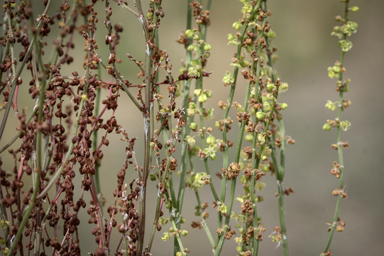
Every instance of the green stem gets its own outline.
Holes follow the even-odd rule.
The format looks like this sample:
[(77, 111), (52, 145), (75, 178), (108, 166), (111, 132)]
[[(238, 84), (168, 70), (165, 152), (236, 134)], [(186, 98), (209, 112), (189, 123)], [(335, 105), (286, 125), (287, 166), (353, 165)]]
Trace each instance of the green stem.
[[(100, 207), (100, 211), (103, 212), (103, 208), (101, 189), (100, 178), (99, 167), (99, 163), (97, 160), (95, 163), (95, 181), (97, 197), (99, 202)], [(96, 118), (99, 114), (100, 105), (101, 89), (99, 88), (97, 89), (96, 90), (95, 109), (95, 114)], [(94, 153), (97, 149), (98, 141), (98, 132), (95, 128), (93, 131), (93, 141), (92, 145), (93, 151)], [(98, 65), (98, 78), (100, 81), (101, 77), (101, 74), (100, 65)]]
[[(341, 129), (339, 124), (336, 128), (337, 132), (338, 157), (339, 161), (338, 162), (340, 166), (339, 168), (340, 172), (339, 183), (339, 188), (340, 190), (344, 189), (344, 169), (343, 156), (341, 138)], [(341, 203), (342, 196), (339, 194), (337, 201), (334, 214), (333, 221), (331, 228), (326, 246), (324, 252), (328, 251), (332, 241), (335, 229), (336, 229), (336, 224), (339, 218), (340, 207)], [(341, 120), (341, 115), (343, 108), (343, 91), (341, 88), (339, 91), (339, 97), (338, 116), (338, 120)], [(349, 0), (345, 0), (345, 11), (344, 22), (346, 23), (348, 20), (348, 10)], [(340, 68), (344, 67), (344, 56), (345, 52), (342, 50), (340, 58)], [(343, 78), (343, 74), (341, 71), (339, 74), (339, 81), (342, 82)], [(347, 36), (345, 33), (343, 39), (346, 40)]]

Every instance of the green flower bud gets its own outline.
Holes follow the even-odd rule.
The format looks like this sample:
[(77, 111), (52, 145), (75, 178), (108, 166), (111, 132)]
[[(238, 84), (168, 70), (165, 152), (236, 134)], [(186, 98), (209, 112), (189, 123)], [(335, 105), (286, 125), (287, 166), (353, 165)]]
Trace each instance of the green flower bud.
[(287, 103), (281, 103), (281, 109), (284, 110), (288, 107)]
[(237, 30), (240, 30), (242, 28), (242, 24), (239, 22), (234, 22), (232, 26), (234, 28)]
[(350, 11), (356, 12), (360, 9), (358, 8), (360, 7), (354, 6), (348, 9), (352, 10)]
[(186, 135), (186, 140), (189, 145), (192, 146), (195, 144), (195, 139), (192, 137), (188, 135), (187, 137)]
[(210, 144), (214, 144), (216, 140), (214, 136), (213, 135), (209, 135), (206, 140), (206, 143), (210, 145)]
[(335, 73), (339, 73), (340, 71), (340, 66), (333, 66), (333, 70)]
[(197, 106), (196, 105), (194, 102), (190, 102), (188, 106), (188, 108), (195, 109), (196, 109)]
[(236, 250), (238, 253), (242, 252), (242, 246), (238, 246), (237, 245)]
[(164, 241), (166, 241), (170, 238), (170, 234), (168, 232), (164, 232), (163, 237), (160, 238)]
[(153, 15), (151, 12), (148, 12), (147, 15), (147, 19), (150, 20), (152, 19)]
[(172, 203), (169, 201), (168, 201), (165, 203), (166, 209), (170, 209), (172, 207)]
[(192, 122), (189, 127), (191, 128), (189, 129), (196, 130), (197, 128), (197, 124), (194, 122)]
[(206, 92), (205, 93), (208, 98), (211, 98), (212, 96), (212, 91), (210, 90), (206, 90)]
[(240, 177), (240, 182), (243, 184), (247, 184), (248, 182), (248, 178), (244, 175)]
[(223, 202), (220, 206), (220, 211), (223, 213), (227, 213), (228, 209)]
[(350, 130), (351, 124), (349, 121), (345, 120), (345, 121), (340, 122), (340, 126), (343, 131), (347, 131), (349, 128)]
[(247, 67), (249, 64), (249, 62), (245, 60), (243, 60), (240, 62), (240, 66), (243, 68)]
[(200, 39), (200, 35), (199, 34), (195, 34), (193, 37), (194, 40), (199, 40)]
[(332, 127), (329, 123), (325, 123), (322, 128), (322, 129), (326, 131), (330, 131)]
[(194, 93), (196, 96), (200, 96), (202, 92), (202, 90), (200, 89), (196, 89), (195, 88)]
[(210, 56), (210, 52), (205, 52), (204, 55), (205, 58), (209, 58)]
[(193, 30), (188, 29), (188, 31), (187, 29), (185, 33), (187, 37), (193, 37), (195, 33)]
[(195, 50), (195, 46), (193, 45), (189, 45), (187, 48), (187, 50), (191, 52)]
[(154, 173), (152, 173), (148, 176), (150, 176), (150, 180), (153, 181), (157, 180), (156, 179), (156, 174)]
[(246, 133), (245, 140), (251, 142), (253, 139), (253, 135), (249, 133), (247, 135)]
[(274, 84), (273, 83), (269, 83), (268, 85), (267, 83), (267, 88), (268, 92), (272, 92), (272, 90), (276, 88)]
[(274, 95), (271, 93), (267, 93), (266, 98), (269, 100), (273, 100), (274, 99)]
[(216, 160), (217, 156), (214, 154), (210, 154), (209, 156), (212, 161)]
[(189, 116), (193, 116), (195, 114), (195, 110), (190, 108), (188, 108), (187, 111), (187, 115)]
[(260, 119), (264, 119), (265, 117), (265, 113), (263, 112), (257, 112), (256, 115), (257, 118)]
[(181, 233), (182, 236), (184, 236), (188, 235), (188, 231), (186, 230), (182, 230)]
[(186, 219), (183, 217), (181, 217), (180, 221), (182, 224), (186, 222)]
[(199, 61), (197, 60), (193, 60), (190, 62), (191, 66), (192, 66), (196, 67), (199, 63)]
[(163, 226), (167, 224), (168, 223), (168, 219), (164, 217), (160, 217), (158, 223), (159, 221), (159, 224)]
[(219, 121), (215, 121), (215, 127), (220, 127), (220, 122)]
[(264, 110), (269, 111), (271, 110), (271, 104), (268, 102), (264, 102), (263, 107), (264, 105)]
[(179, 251), (177, 253), (176, 251), (176, 256), (183, 256), (183, 253)]
[(206, 43), (204, 46), (204, 50), (206, 51), (210, 51), (212, 48), (212, 46), (211, 45)]
[(288, 83), (282, 83), (280, 86), (281, 89), (284, 90), (288, 89)]
[(207, 101), (208, 98), (206, 94), (202, 94), (198, 96), (198, 101), (202, 103)]
[(228, 38), (229, 41), (231, 41), (235, 39), (235, 36), (232, 34), (228, 34), (227, 38)]
[(349, 92), (350, 87), (349, 86), (345, 86), (342, 90), (344, 91), (342, 92)]

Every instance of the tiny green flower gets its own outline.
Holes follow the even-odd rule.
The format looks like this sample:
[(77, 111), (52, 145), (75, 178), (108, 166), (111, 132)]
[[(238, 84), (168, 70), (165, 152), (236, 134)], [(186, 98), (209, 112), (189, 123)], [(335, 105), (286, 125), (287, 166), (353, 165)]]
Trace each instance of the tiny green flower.
[(260, 119), (264, 119), (265, 117), (265, 113), (263, 112), (257, 112), (256, 115), (257, 118)]
[(346, 130), (350, 129), (351, 123), (349, 121), (345, 120), (345, 121), (340, 122), (340, 126), (343, 131), (348, 131)]
[(249, 64), (249, 62), (245, 60), (243, 60), (240, 62), (240, 66), (243, 68), (247, 67)]
[(187, 37), (193, 37), (195, 33), (193, 30), (188, 29), (188, 31), (187, 29), (185, 33)]
[(263, 104), (264, 110), (268, 111), (272, 110), (270, 109), (272, 108), (270, 103), (268, 102), (264, 102)]
[(243, 7), (242, 8), (242, 12), (241, 10), (242, 14), (248, 13), (251, 13), (253, 8), (252, 9), (252, 5), (250, 3), (246, 2), (245, 2)]
[(182, 236), (187, 236), (188, 235), (188, 231), (186, 230), (182, 230), (181, 233)]
[(276, 88), (274, 84), (273, 83), (269, 83), (268, 85), (267, 83), (267, 89), (269, 92), (273, 92), (271, 91)]
[(352, 6), (354, 7), (350, 7), (349, 9), (354, 12), (356, 12), (360, 9), (359, 8), (358, 6)]
[(159, 221), (159, 224), (163, 226), (167, 224), (168, 223), (168, 219), (164, 217), (160, 217), (158, 223)]
[(339, 47), (343, 50), (341, 51), (345, 52), (349, 51), (352, 47), (353, 45), (351, 41), (347, 40), (340, 40), (339, 43)]
[(280, 87), (282, 90), (287, 90), (289, 86), (287, 82), (286, 84), (285, 82), (281, 84)]
[(332, 127), (329, 123), (325, 123), (322, 128), (322, 129), (326, 131), (330, 131)]
[(240, 182), (243, 184), (247, 184), (248, 182), (248, 178), (244, 175), (243, 174), (240, 178)]
[(10, 227), (9, 226), (9, 222), (8, 221), (3, 219), (4, 220), (0, 220), (0, 228), (3, 229)]
[(188, 46), (187, 50), (191, 52), (193, 52), (195, 50), (195, 46), (191, 44), (191, 45)]
[(249, 133), (247, 135), (246, 133), (245, 140), (251, 142), (253, 139), (253, 135)]
[(255, 189), (259, 191), (262, 191), (266, 186), (267, 185), (263, 182), (257, 182), (255, 186)]
[(227, 213), (228, 209), (226, 205), (223, 203), (220, 205), (220, 211), (223, 213)]
[(164, 241), (166, 241), (170, 238), (170, 234), (168, 232), (164, 232), (163, 237), (160, 238)]
[(273, 100), (274, 99), (274, 95), (272, 93), (268, 93), (267, 92), (266, 97), (268, 100)]
[(266, 33), (267, 37), (272, 39), (276, 37), (276, 33), (271, 29)]
[(197, 123), (193, 122), (192, 122), (189, 127), (191, 128), (189, 129), (196, 130), (197, 128)]
[(157, 180), (156, 179), (156, 174), (154, 173), (152, 173), (148, 176), (150, 176), (150, 180), (153, 181)]
[(288, 107), (287, 103), (281, 103), (281, 109), (284, 110)]
[(336, 73), (332, 67), (328, 67), (328, 75), (331, 79), (336, 78), (338, 77), (338, 73)]
[(206, 94), (200, 94), (198, 97), (198, 101), (202, 103), (207, 101), (208, 98)]
[(326, 107), (331, 110), (333, 111), (336, 110), (336, 105), (331, 101), (329, 99), (325, 105), (325, 107)]
[(261, 134), (260, 132), (257, 136), (258, 141), (262, 144), (266, 143), (265, 142), (265, 135)]
[[(199, 96), (200, 96), (200, 95), (202, 92), (202, 90), (200, 89), (195, 89), (194, 91), (194, 95)], [(195, 106), (196, 106), (196, 105), (195, 104)]]
[(205, 90), (205, 93), (208, 98), (210, 98), (214, 95), (212, 95), (212, 90)]
[(193, 146), (195, 143), (195, 139), (192, 137), (188, 135), (188, 136), (185, 137), (187, 142), (190, 146)]
[(188, 108), (187, 111), (187, 115), (189, 116), (193, 116), (195, 114), (195, 110), (190, 108)]
[(154, 15), (150, 12), (148, 12), (147, 15), (147, 20), (151, 20), (153, 16)]
[(234, 28), (237, 30), (240, 30), (242, 28), (242, 24), (239, 22), (234, 22), (232, 26)]
[(234, 36), (236, 35), (230, 34), (229, 33), (227, 37), (229, 41), (231, 41), (235, 40), (236, 37)]
[(234, 82), (234, 78), (233, 77), (230, 73), (231, 72), (227, 71), (223, 79), (221, 80), (223, 81), (225, 85), (229, 85), (233, 83)]
[(210, 145), (215, 143), (216, 140), (214, 136), (213, 135), (209, 135), (206, 139), (206, 143)]
[(212, 48), (212, 46), (211, 45), (206, 43), (204, 46), (204, 50), (206, 51), (210, 51)]

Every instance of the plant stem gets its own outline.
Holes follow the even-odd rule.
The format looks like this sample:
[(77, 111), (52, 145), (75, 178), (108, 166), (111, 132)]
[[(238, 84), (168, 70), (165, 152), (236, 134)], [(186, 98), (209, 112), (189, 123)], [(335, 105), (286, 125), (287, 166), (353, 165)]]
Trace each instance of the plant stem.
[[(338, 162), (340, 166), (339, 168), (340, 172), (339, 183), (339, 188), (340, 190), (344, 189), (344, 169), (343, 156), (341, 138), (341, 129), (339, 124), (336, 128), (337, 134), (338, 156)], [(336, 229), (336, 224), (339, 218), (340, 206), (342, 197), (343, 196), (339, 195), (337, 200), (334, 214), (333, 221), (326, 246), (324, 252), (328, 251), (331, 244), (335, 229)], [(339, 93), (338, 120), (341, 120), (341, 115), (343, 108), (343, 90), (340, 88)], [(344, 24), (348, 21), (349, 0), (345, 0), (345, 9)], [(340, 63), (340, 68), (344, 67), (344, 56), (345, 52), (341, 50)], [(339, 74), (339, 81), (342, 82), (343, 80), (343, 74), (341, 71)], [(348, 34), (344, 34), (343, 39), (346, 40)]]

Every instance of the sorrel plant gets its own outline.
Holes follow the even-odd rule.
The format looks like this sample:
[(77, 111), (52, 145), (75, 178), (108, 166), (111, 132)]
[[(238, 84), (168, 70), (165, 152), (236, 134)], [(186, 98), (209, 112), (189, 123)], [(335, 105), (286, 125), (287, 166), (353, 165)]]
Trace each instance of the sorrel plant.
[[(272, 241), (283, 247), (283, 254), (288, 255), (288, 235), (285, 220), (284, 197), (294, 192), (290, 187), (284, 187), (286, 144), (295, 144), (295, 140), (285, 133), (283, 114), (288, 105), (278, 101), (280, 94), (288, 89), (288, 84), (278, 77), (274, 65), (277, 49), (270, 44), (275, 36), (269, 21), (272, 11), (267, 8), (267, 0), (239, 0), (242, 4), (240, 19), (232, 24), (235, 32), (228, 34), (228, 43), (235, 51), (227, 72), (222, 79), (223, 88), (215, 89), (206, 86), (212, 71), (204, 69), (208, 60), (216, 57), (210, 53), (213, 46), (207, 41), (210, 21), (211, 1), (185, 1), (187, 21), (186, 28), (176, 41), (185, 49), (185, 56), (170, 56), (159, 43), (159, 28), (166, 17), (161, 0), (151, 0), (145, 7), (140, 0), (131, 1), (115, 0), (64, 0), (55, 5), (52, 0), (38, 1), (4, 0), (3, 5), (3, 22), (0, 37), (0, 89), (3, 96), (1, 104), (2, 120), (0, 131), (1, 144), (0, 175), (1, 180), (0, 199), (1, 234), (0, 239), (1, 252), (5, 255), (83, 255), (89, 252), (93, 255), (158, 255), (157, 248), (153, 247), (154, 240), (161, 238), (167, 246), (173, 246), (175, 255), (184, 255), (190, 252), (182, 243), (190, 228), (203, 228), (212, 249), (205, 254), (221, 255), (225, 240), (233, 239), (239, 255), (257, 255), (265, 231)], [(352, 103), (343, 96), (349, 89), (349, 79), (343, 80), (345, 52), (351, 49), (352, 43), (346, 38), (356, 32), (357, 24), (348, 19), (349, 11), (357, 11), (358, 7), (349, 7), (349, 0), (344, 0), (344, 17), (335, 17), (340, 24), (334, 28), (332, 34), (340, 38), (341, 58), (328, 70), (330, 78), (337, 78), (338, 101), (328, 101), (325, 107), (338, 111), (337, 118), (330, 120), (323, 126), (324, 130), (337, 129), (337, 142), (331, 146), (338, 151), (338, 160), (334, 161), (331, 173), (341, 182), (333, 192), (337, 199), (334, 217), (329, 224), (329, 238), (321, 255), (331, 255), (330, 246), (335, 231), (343, 231), (345, 224), (339, 217), (341, 199), (347, 198), (344, 181), (343, 151), (349, 143), (341, 141), (341, 130), (349, 129), (350, 123), (341, 119), (341, 112)], [(263, 198), (259, 193), (266, 185), (262, 179), (268, 172), (276, 178), (279, 224), (272, 230), (267, 231), (257, 210)], [(114, 159), (122, 166), (120, 171), (112, 173), (117, 179), (115, 188), (103, 188), (100, 172), (111, 171), (101, 165), (105, 152), (112, 146), (108, 138), (118, 133), (125, 148), (125, 159)], [(145, 58), (139, 61), (128, 48), (125, 56), (117, 56), (120, 37), (129, 26), (140, 26), (143, 34), (131, 39), (140, 41), (145, 47)], [(133, 108), (124, 111), (140, 113), (140, 120), (133, 120), (132, 127), (122, 125), (115, 115), (121, 101), (131, 101)], [(184, 195), (190, 191), (195, 194), (197, 199), (196, 214), (200, 220), (187, 220), (183, 217)], [(127, 14), (135, 16), (139, 22), (131, 24), (113, 22), (113, 13), (116, 8), (123, 8)], [(216, 118), (208, 104), (216, 90), (226, 90), (229, 96), (217, 103)], [(84, 245), (78, 230), (85, 225), (91, 225), (95, 245)], [(124, 57), (134, 63), (138, 71), (136, 77), (131, 78), (119, 64)], [(85, 56), (71, 56), (75, 39), (79, 34), (83, 38)], [(243, 103), (235, 102), (234, 98), (240, 78), (247, 82)], [(10, 118), (17, 119), (18, 126), (12, 129), (12, 139), (3, 136)], [(204, 186), (209, 186), (215, 201), (210, 205), (199, 191)], [(27, 94), (35, 101), (34, 105), (25, 105), (17, 99), (20, 94)], [(131, 128), (142, 124), (143, 135), (138, 138), (129, 136)], [(207, 224), (210, 214), (217, 214), (217, 230), (210, 230)], [(108, 29), (104, 41), (96, 41), (97, 28), (104, 26)], [(185, 59), (180, 70), (173, 71), (171, 60)], [(111, 247), (111, 233), (121, 234), (117, 247)], [(63, 73), (64, 68), (70, 68), (79, 61), (84, 69)], [(220, 171), (211, 167), (219, 154), (222, 160)], [(146, 206), (149, 200), (156, 205), (155, 214), (149, 213)], [(196, 170), (193, 165), (200, 158), (205, 170)], [(156, 186), (157, 194), (148, 196), (147, 186)], [(137, 157), (135, 150), (138, 144), (143, 146), (143, 156)], [(243, 187), (243, 194), (235, 197), (235, 189), (240, 183)], [(238, 131), (236, 141), (229, 140), (229, 133), (234, 130)], [(3, 169), (4, 161), (13, 162), (14, 169)], [(86, 212), (89, 216), (88, 222), (80, 219), (79, 212)], [(103, 194), (113, 194), (114, 201), (105, 201)], [(238, 201), (241, 206), (240, 212), (235, 212), (233, 205)], [(108, 58), (101, 57), (104, 50), (110, 53)], [(148, 225), (152, 227), (150, 234), (144, 233)], [(36, 13), (37, 7), (43, 7), (42, 13)], [(209, 214), (209, 205), (216, 209)], [(138, 78), (142, 81), (137, 84), (132, 83)], [(76, 183), (75, 177), (80, 178), (81, 184)], [(56, 38), (53, 42), (49, 39), (52, 34)], [(108, 94), (103, 99), (101, 92)]]

